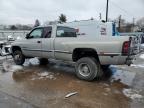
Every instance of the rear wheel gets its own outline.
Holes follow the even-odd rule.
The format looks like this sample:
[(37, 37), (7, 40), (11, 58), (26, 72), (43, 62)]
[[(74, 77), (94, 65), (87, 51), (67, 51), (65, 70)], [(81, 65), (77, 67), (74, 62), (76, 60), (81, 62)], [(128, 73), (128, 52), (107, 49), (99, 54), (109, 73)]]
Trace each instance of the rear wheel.
[(13, 52), (13, 56), (14, 62), (18, 65), (23, 65), (23, 64), (25, 61), (25, 57), (20, 50), (17, 50)]
[(83, 80), (91, 81), (99, 75), (100, 69), (100, 64), (99, 63), (95, 58), (91, 57), (84, 57), (80, 59), (79, 59), (76, 64), (75, 69), (76, 67), (76, 73), (77, 77)]
[(110, 68), (109, 69), (110, 65), (102, 65), (101, 67), (103, 72), (104, 78), (110, 78), (112, 74), (112, 72)]
[(2, 56), (2, 49), (0, 47), (0, 56)]
[(49, 62), (47, 58), (39, 58), (40, 65), (47, 65)]

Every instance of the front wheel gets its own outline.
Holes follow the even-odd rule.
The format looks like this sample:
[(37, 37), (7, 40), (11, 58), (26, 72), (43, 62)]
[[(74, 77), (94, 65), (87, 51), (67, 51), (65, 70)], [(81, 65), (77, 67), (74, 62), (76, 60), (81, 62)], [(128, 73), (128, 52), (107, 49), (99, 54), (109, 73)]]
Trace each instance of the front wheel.
[(23, 64), (25, 61), (25, 57), (22, 53), (22, 51), (18, 50), (17, 50), (13, 52), (13, 57), (14, 61), (16, 64), (17, 65), (23, 65)]
[(85, 57), (80, 59), (79, 59), (76, 64), (75, 69), (76, 69), (76, 73), (77, 77), (83, 80), (91, 81), (98, 76), (98, 74), (100, 71), (100, 66), (99, 62), (97, 62), (95, 58), (91, 57)]

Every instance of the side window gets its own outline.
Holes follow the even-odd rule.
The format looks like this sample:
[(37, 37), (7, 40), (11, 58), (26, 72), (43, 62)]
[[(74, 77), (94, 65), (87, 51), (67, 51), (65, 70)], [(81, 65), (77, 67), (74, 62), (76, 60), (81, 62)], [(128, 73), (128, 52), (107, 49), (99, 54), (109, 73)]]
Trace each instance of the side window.
[(57, 37), (76, 37), (76, 30), (74, 28), (64, 27), (59, 26), (58, 28), (57, 26)]
[(36, 29), (35, 29), (31, 32), (29, 36), (31, 37), (29, 38), (41, 38), (42, 36), (43, 28), (38, 28)]
[(52, 27), (45, 27), (44, 30), (43, 34), (43, 38), (51, 38), (52, 31)]

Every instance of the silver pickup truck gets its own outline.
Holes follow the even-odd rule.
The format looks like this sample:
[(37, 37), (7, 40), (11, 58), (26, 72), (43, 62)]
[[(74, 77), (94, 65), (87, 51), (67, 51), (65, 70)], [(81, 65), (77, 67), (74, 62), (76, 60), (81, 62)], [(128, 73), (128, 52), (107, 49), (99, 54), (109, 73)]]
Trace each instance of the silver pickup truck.
[(117, 36), (108, 36), (102, 37), (104, 36), (96, 35), (95, 37), (83, 36), (78, 35), (78, 34), (75, 29), (70, 27), (59, 25), (50, 25), (52, 26), (40, 27), (34, 28), (30, 33), (26, 35), (26, 38), (22, 40), (18, 40), (13, 43), (11, 49), (12, 55), (14, 60), (17, 65), (22, 65), (25, 61), (26, 58), (37, 57), (39, 58), (41, 64), (46, 64), (48, 63), (48, 59), (52, 59), (65, 61), (69, 61), (75, 63), (76, 74), (78, 78), (85, 80), (90, 81), (99, 76), (103, 73), (101, 71), (103, 67), (107, 67), (110, 65), (117, 65), (130, 64), (134, 57), (138, 52), (137, 39), (136, 37), (121, 36), (115, 37)]

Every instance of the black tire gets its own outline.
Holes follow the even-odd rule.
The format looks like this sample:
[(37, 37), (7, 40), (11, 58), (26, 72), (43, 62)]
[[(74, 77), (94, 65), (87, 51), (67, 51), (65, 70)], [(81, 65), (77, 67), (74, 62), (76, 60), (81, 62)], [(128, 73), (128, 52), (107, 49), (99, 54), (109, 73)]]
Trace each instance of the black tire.
[(39, 58), (40, 65), (47, 65), (49, 62), (47, 58)]
[(101, 71), (99, 72), (98, 77), (103, 77), (104, 74), (105, 76), (105, 72), (106, 74), (108, 70), (109, 72), (109, 66), (111, 65), (101, 65)]
[(23, 65), (25, 61), (25, 56), (21, 53), (23, 52), (19, 50), (15, 50), (17, 51), (14, 51), (12, 55), (13, 55), (14, 63), (15, 61), (16, 65)]
[(101, 65), (101, 68), (103, 72), (104, 78), (109, 79), (111, 77), (112, 73), (111, 69), (110, 68), (109, 69), (110, 65)]
[(79, 59), (76, 64), (75, 66), (76, 72), (76, 74), (78, 78), (83, 80), (90, 81), (94, 80), (99, 74), (100, 70), (100, 64), (95, 58), (91, 57), (84, 57), (80, 59)]
[(2, 49), (0, 47), (0, 56), (2, 56)]
[(104, 71), (108, 70), (110, 65), (101, 65), (102, 70)]

